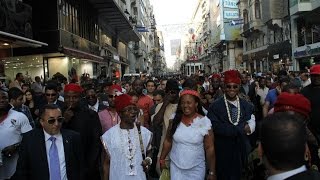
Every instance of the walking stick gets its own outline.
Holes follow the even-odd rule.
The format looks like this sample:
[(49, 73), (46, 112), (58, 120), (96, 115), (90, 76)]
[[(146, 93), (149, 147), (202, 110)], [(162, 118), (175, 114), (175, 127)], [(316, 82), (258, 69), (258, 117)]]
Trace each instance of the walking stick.
[[(136, 125), (138, 130), (140, 145), (142, 156), (143, 162), (146, 158), (146, 153), (145, 153), (143, 141), (141, 133), (141, 126), (140, 122), (136, 122)], [(145, 172), (146, 178), (148, 180), (149, 180), (148, 168)]]

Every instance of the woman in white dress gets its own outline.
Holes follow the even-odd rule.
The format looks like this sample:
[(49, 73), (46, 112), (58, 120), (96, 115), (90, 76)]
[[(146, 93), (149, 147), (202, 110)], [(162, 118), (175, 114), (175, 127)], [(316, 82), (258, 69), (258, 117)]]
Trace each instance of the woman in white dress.
[[(171, 179), (176, 180), (204, 180), (206, 175), (206, 166), (209, 170), (207, 176), (207, 180), (216, 180), (215, 171), (215, 163), (214, 138), (210, 120), (204, 115), (200, 101), (198, 92), (193, 90), (184, 90), (180, 95), (180, 99), (176, 113), (172, 121), (167, 132), (160, 158), (160, 163), (161, 169), (166, 168), (165, 158), (170, 152), (170, 169)], [(207, 166), (205, 165), (207, 160)]]

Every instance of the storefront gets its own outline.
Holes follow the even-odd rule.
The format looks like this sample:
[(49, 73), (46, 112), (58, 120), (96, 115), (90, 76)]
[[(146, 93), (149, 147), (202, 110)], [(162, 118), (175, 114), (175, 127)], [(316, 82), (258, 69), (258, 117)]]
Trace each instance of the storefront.
[(294, 50), (293, 54), (295, 58), (296, 59), (297, 59), (300, 70), (305, 69), (305, 67), (311, 68), (310, 67), (315, 64), (320, 64), (320, 42), (318, 43), (316, 43), (305, 46), (299, 47)]

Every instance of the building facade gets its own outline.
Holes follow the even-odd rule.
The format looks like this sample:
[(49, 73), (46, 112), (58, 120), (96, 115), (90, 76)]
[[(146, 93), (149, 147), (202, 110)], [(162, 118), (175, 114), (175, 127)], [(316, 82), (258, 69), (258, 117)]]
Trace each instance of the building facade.
[(316, 0), (290, 0), (290, 12), (292, 28), (291, 27), (292, 39), (292, 55), (295, 61), (297, 71), (298, 70), (302, 70), (306, 68), (310, 68), (314, 64), (320, 64), (320, 19), (318, 18), (320, 15), (320, 1)]
[(291, 70), (295, 69), (291, 54), (291, 43), (290, 20), (288, 5), (288, 0), (240, 0), (238, 4), (239, 6), (241, 17), (243, 20), (242, 32), (243, 40), (243, 52), (242, 65), (245, 70), (251, 72), (262, 72), (271, 71), (276, 72), (282, 69)]
[[(152, 12), (152, 9), (148, 1), (144, 8), (140, 7), (144, 1), (124, 0), (108, 0), (102, 2), (98, 0), (58, 0), (54, 1), (26, 0), (21, 1), (7, 0), (0, 0), (1, 5), (0, 12), (5, 15), (4, 20), (0, 26), (1, 38), (0, 56), (3, 68), (2, 76), (7, 76), (12, 80), (17, 72), (21, 72), (30, 79), (34, 79), (35, 76), (41, 76), (44, 80), (52, 78), (53, 75), (58, 72), (72, 80), (80, 81), (82, 77), (101, 78), (121, 78), (122, 74), (132, 71), (140, 71), (144, 67), (148, 67), (151, 62), (146, 55), (154, 45), (149, 42), (140, 49), (146, 52), (142, 62), (134, 49), (134, 45), (150, 36), (145, 33), (138, 30), (138, 18), (148, 17), (149, 24), (145, 23), (149, 30), (151, 22), (155, 22)], [(140, 15), (139, 11), (146, 8), (146, 15)], [(21, 43), (13, 43), (20, 39)], [(140, 65), (141, 68), (135, 68)]]

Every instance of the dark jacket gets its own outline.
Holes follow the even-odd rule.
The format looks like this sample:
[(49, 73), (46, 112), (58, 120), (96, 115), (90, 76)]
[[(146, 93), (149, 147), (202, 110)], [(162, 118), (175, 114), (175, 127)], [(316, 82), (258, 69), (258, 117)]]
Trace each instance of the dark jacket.
[[(19, 157), (15, 174), (11, 179), (16, 180), (48, 180), (50, 179), (48, 163), (45, 142), (45, 138), (43, 130), (37, 128), (24, 134), (19, 151)], [(66, 165), (66, 171), (68, 180), (83, 180), (83, 156), (82, 152), (81, 145), (80, 135), (73, 131), (61, 129), (61, 132), (63, 140), (64, 149)]]
[(85, 106), (79, 104), (76, 108), (72, 109), (74, 115), (70, 121), (63, 124), (64, 128), (73, 130), (80, 133), (82, 144), (82, 149), (85, 155), (85, 167), (86, 179), (95, 180), (100, 180), (100, 171), (99, 173), (101, 150), (102, 146), (101, 144), (100, 137), (102, 134), (102, 130), (98, 114), (94, 111)]

